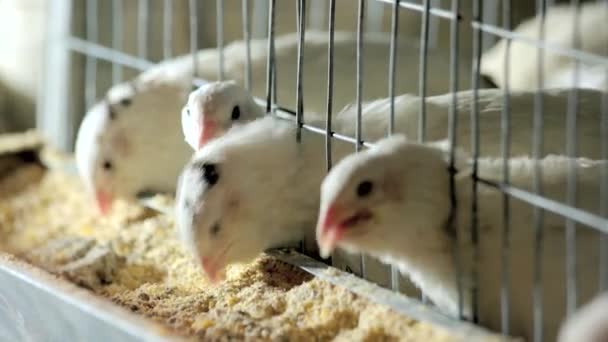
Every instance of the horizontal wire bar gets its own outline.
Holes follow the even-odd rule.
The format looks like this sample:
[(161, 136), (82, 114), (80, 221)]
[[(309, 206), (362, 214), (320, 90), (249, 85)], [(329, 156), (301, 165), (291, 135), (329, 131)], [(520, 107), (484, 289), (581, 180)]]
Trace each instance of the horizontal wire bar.
[[(330, 133), (331, 137), (335, 138), (335, 139), (351, 143), (354, 145), (358, 144), (357, 143), (357, 139), (353, 137), (351, 137), (337, 133), (333, 132)], [(327, 131), (323, 128), (318, 127), (306, 124), (302, 124), (302, 128), (307, 130), (318, 134), (325, 135)], [(366, 142), (362, 141), (359, 146), (364, 146), (368, 148), (374, 147), (372, 143), (370, 143)]]
[(603, 56), (575, 49), (562, 47), (549, 43), (528, 37), (520, 33), (503, 29), (492, 25), (482, 23), (477, 21), (472, 21), (472, 27), (481, 31), (514, 41), (518, 41), (565, 56), (571, 57), (584, 62), (602, 64), (608, 66), (608, 57)]
[(493, 181), (486, 180), (481, 178), (477, 178), (478, 181), (483, 184), (497, 189), (515, 198), (527, 203), (554, 213), (563, 217), (566, 217), (594, 229), (604, 233), (608, 233), (608, 219), (599, 216), (581, 209), (576, 208), (542, 196), (540, 196), (534, 193), (511, 186), (507, 186)]
[[(463, 18), (460, 14), (456, 15), (449, 10), (445, 10), (440, 8), (430, 8), (430, 14), (434, 16), (446, 19), (455, 20), (453, 19), (460, 20)], [(400, 1), (400, 7), (405, 9), (412, 10), (417, 12), (424, 13), (425, 9), (423, 5), (408, 2)], [(376, 0), (376, 1), (385, 3), (389, 4), (393, 4), (394, 0)]]
[[(481, 183), (498, 189), (514, 197), (562, 216), (569, 217), (578, 222), (608, 234), (608, 220), (594, 214), (586, 212), (523, 190), (512, 187), (506, 187), (494, 182), (482, 179), (478, 179)], [(82, 39), (71, 37), (67, 39), (67, 47), (76, 52), (95, 57), (99, 59), (119, 64), (143, 71), (155, 65), (154, 63), (141, 58), (135, 57), (129, 54), (116, 51), (98, 44), (88, 42)], [(338, 133), (332, 132), (331, 136), (342, 141), (356, 144), (356, 139)], [(320, 128), (306, 124), (301, 127), (312, 132), (325, 135), (326, 133), (325, 128)], [(279, 113), (287, 114), (295, 117), (295, 111), (279, 106), (274, 106), (274, 109)], [(192, 82), (198, 87), (206, 82), (201, 79), (196, 79)], [(255, 102), (261, 105), (266, 103), (264, 99), (255, 98)], [(372, 143), (364, 141), (361, 144), (366, 147), (373, 147)]]
[(458, 336), (462, 336), (466, 341), (485, 341), (494, 339), (497, 334), (483, 327), (464, 322), (447, 315), (434, 308), (394, 291), (384, 288), (370, 281), (332, 267), (289, 249), (281, 248), (266, 250), (266, 254), (270, 255), (299, 268), (322, 280), (346, 289), (360, 296), (378, 304), (387, 306), (396, 312), (421, 321), (428, 322), (437, 325)]
[(115, 50), (95, 43), (91, 43), (79, 38), (70, 37), (66, 41), (68, 48), (76, 52), (84, 54), (86, 56), (91, 56), (99, 59), (129, 67), (142, 71), (155, 65), (156, 64), (145, 59), (136, 57), (132, 55)]

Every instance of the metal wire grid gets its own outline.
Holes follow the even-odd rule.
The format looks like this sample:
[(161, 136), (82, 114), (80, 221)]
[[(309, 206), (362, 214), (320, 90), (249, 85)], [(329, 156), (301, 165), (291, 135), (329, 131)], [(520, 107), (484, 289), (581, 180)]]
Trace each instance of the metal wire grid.
[[(580, 2), (576, 0), (571, 1), (571, 8), (574, 13), (572, 50), (551, 45), (545, 41), (547, 0), (537, 0), (537, 11), (541, 22), (538, 40), (527, 38), (511, 30), (511, 1), (503, 1), (503, 28), (485, 24), (481, 20), (481, 11), (482, 1), (478, 0), (475, 5), (473, 26), (474, 30), (474, 49), (473, 90), (478, 91), (475, 82), (479, 79), (480, 51), (480, 39), (482, 31), (506, 39), (504, 71), (505, 78), (504, 91), (504, 101), (501, 125), (501, 132), (503, 167), (503, 179), (501, 183), (492, 182), (477, 178), (476, 157), (474, 161), (474, 191), (477, 191), (475, 183), (481, 183), (494, 187), (503, 193), (503, 233), (502, 250), (501, 327), (503, 333), (508, 334), (510, 322), (510, 293), (508, 285), (510, 277), (508, 261), (510, 230), (510, 207), (509, 202), (512, 197), (530, 204), (534, 209), (534, 278), (533, 299), (534, 341), (544, 340), (543, 321), (543, 285), (541, 260), (543, 253), (543, 221), (545, 209), (565, 218), (566, 255), (567, 315), (571, 315), (577, 307), (578, 296), (576, 254), (576, 234), (577, 224), (582, 224), (595, 229), (602, 233), (600, 244), (599, 291), (606, 290), (606, 269), (608, 265), (606, 243), (608, 228), (606, 201), (608, 190), (606, 186), (608, 174), (604, 166), (601, 178), (600, 216), (575, 208), (577, 191), (576, 186), (576, 167), (574, 158), (577, 154), (576, 120), (578, 107), (578, 97), (579, 63), (587, 61), (604, 64), (608, 73), (608, 58), (580, 51), (581, 44), (579, 16)], [(545, 50), (574, 58), (575, 69), (568, 104), (566, 119), (567, 128), (566, 145), (567, 156), (571, 158), (568, 172), (567, 197), (566, 204), (556, 202), (543, 197), (541, 157), (543, 149), (543, 132), (544, 106), (542, 90), (544, 86), (544, 62)], [(538, 47), (537, 71), (538, 81), (534, 107), (532, 156), (535, 160), (533, 179), (534, 194), (509, 185), (509, 170), (504, 161), (510, 156), (510, 121), (509, 88), (510, 46), (513, 41), (518, 41)], [(607, 108), (606, 101), (608, 95), (604, 93), (601, 106), (602, 114), (602, 160), (608, 156), (605, 146), (608, 139), (606, 123)], [(476, 105), (473, 109), (472, 135), (474, 156), (477, 157), (479, 135), (477, 124), (479, 110)], [(477, 203), (474, 199), (472, 208), (473, 220), (471, 239), (475, 244), (478, 238), (476, 216)], [(608, 2), (606, 2), (606, 14), (608, 19)], [(474, 305), (476, 293), (475, 288), (473, 294)]]
[[(576, 208), (576, 172), (572, 162), (569, 172), (567, 203), (561, 203), (544, 197), (541, 182), (543, 171), (539, 161), (542, 154), (544, 103), (542, 91), (544, 79), (543, 71), (545, 51), (574, 58), (576, 63), (589, 62), (604, 65), (608, 75), (608, 58), (579, 50), (580, 40), (578, 22), (574, 23), (573, 48), (559, 47), (545, 41), (545, 18), (548, 1), (538, 0), (537, 12), (541, 19), (540, 39), (531, 39), (511, 30), (511, 0), (502, 1), (503, 28), (482, 21), (482, 0), (475, 0), (473, 20), (469, 23), (473, 29), (473, 62), (472, 85), (474, 103), (471, 114), (471, 141), (473, 161), (473, 193), (477, 194), (479, 184), (492, 187), (503, 194), (502, 216), (503, 220), (501, 309), (503, 333), (508, 334), (510, 326), (510, 297), (508, 263), (510, 228), (510, 198), (516, 198), (534, 207), (534, 242), (535, 246), (533, 308), (535, 341), (543, 341), (543, 286), (541, 258), (543, 251), (543, 220), (545, 210), (560, 215), (566, 220), (567, 252), (566, 270), (568, 314), (577, 307), (576, 268), (576, 247), (575, 243), (577, 223), (601, 231), (600, 289), (607, 290), (608, 284), (608, 172), (606, 166), (602, 169), (600, 208), (599, 216)], [(536, 47), (540, 52), (537, 59), (538, 86), (535, 98), (532, 156), (536, 159), (532, 192), (510, 186), (509, 169), (504, 162), (501, 183), (478, 178), (479, 136), (479, 109), (477, 101), (480, 78), (479, 69), (482, 50), (481, 46), (483, 33), (506, 39), (504, 102), (501, 125), (502, 160), (506, 161), (510, 155), (509, 55), (511, 42), (516, 41)], [(333, 139), (354, 143), (356, 151), (372, 145), (362, 139), (361, 130), (363, 39), (366, 0), (358, 0), (357, 33), (357, 106), (356, 137), (351, 137), (338, 134), (332, 131), (332, 115), (334, 59), (335, 0), (328, 2), (328, 74), (326, 124), (324, 128), (303, 124), (304, 99), (302, 91), (304, 42), (306, 23), (306, 0), (298, 0), (297, 26), (298, 32), (297, 109), (293, 110), (279, 106), (276, 97), (276, 73), (274, 59), (274, 27), (276, 0), (269, 0), (268, 17), (267, 99), (257, 101), (266, 107), (267, 112), (278, 111), (294, 115), (298, 127), (296, 139), (300, 139), (302, 129), (325, 136), (327, 170), (332, 166), (331, 144)], [(390, 99), (389, 136), (394, 130), (395, 67), (399, 29), (399, 10), (410, 10), (422, 14), (419, 84), (420, 106), (419, 139), (424, 142), (426, 117), (425, 107), (427, 56), (429, 36), (429, 18), (434, 17), (450, 21), (450, 90), (453, 95), (449, 109), (448, 138), (452, 147), (459, 146), (456, 137), (457, 121), (458, 91), (459, 33), (462, 23), (459, 0), (452, 0), (450, 10), (434, 7), (426, 0), (420, 4), (396, 0), (376, 0), (392, 5), (390, 57), (387, 73), (387, 93)], [(86, 41), (72, 36), (67, 38), (67, 48), (86, 56), (85, 92), (88, 106), (94, 101), (96, 78), (95, 66), (98, 59), (113, 62), (113, 82), (120, 81), (122, 66), (143, 70), (154, 65), (146, 59), (147, 44), (140, 42), (137, 57), (116, 51), (122, 47), (121, 0), (113, 0), (114, 23), (112, 49), (97, 44), (97, 0), (86, 0), (87, 10)], [(577, 91), (572, 89), (567, 114), (567, 151), (569, 156), (576, 156), (576, 117), (578, 105)], [(242, 0), (243, 37), (246, 42), (246, 87), (251, 87), (251, 60), (249, 44), (252, 36), (249, 19), (249, 0)], [(165, 58), (172, 57), (171, 40), (171, 0), (164, 0), (163, 49)], [(198, 16), (195, 0), (190, 0), (190, 47), (193, 57), (194, 75), (196, 79), (196, 64)], [(602, 157), (608, 160), (608, 94), (604, 94), (602, 101)], [(478, 321), (476, 280), (471, 289), (473, 317), (463, 317), (462, 277), (458, 277), (460, 318)], [(457, 239), (469, 239), (476, 247), (479, 239), (477, 216), (478, 203), (475, 195), (471, 207), (472, 218), (470, 236), (457, 236)], [(217, 0), (217, 44), (220, 56), (223, 52), (223, 3)], [(139, 0), (139, 22), (146, 23), (148, 18), (148, 0)], [(147, 28), (144, 23), (138, 26), (138, 41), (146, 41)], [(399, 287), (398, 273), (394, 268), (391, 273), (391, 285), (396, 291)], [(453, 177), (450, 182), (452, 208), (456, 208), (455, 183)], [(223, 79), (223, 61), (221, 57), (218, 66), (218, 78)], [(576, 13), (580, 6), (579, 1), (573, 0), (570, 5)], [(454, 148), (450, 154), (450, 169), (454, 171)], [(362, 277), (366, 276), (365, 258), (361, 257)], [(459, 258), (455, 257), (455, 268), (461, 270)], [(576, 68), (573, 84), (578, 82), (578, 68)], [(449, 221), (454, 222), (455, 211), (453, 210)], [(474, 268), (472, 278), (478, 278)], [(605, 9), (608, 16), (608, 1)]]

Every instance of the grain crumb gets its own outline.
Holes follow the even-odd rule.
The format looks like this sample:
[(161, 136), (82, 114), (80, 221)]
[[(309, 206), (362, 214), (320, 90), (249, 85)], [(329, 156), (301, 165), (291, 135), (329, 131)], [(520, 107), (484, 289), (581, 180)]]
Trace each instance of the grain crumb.
[(49, 171), (36, 183), (0, 201), (0, 248), (21, 257), (51, 272), (58, 274), (131, 311), (144, 316), (183, 336), (204, 340), (231, 339), (248, 340), (321, 341), (335, 340), (344, 341), (391, 341), (395, 340), (422, 341), (457, 340), (445, 332), (428, 324), (417, 322), (358, 296), (344, 289), (322, 281), (295, 267), (265, 255), (246, 265), (235, 265), (228, 268), (226, 281), (214, 286), (208, 283), (195, 263), (177, 240), (174, 223), (170, 217), (159, 215), (133, 204), (118, 202), (109, 217), (99, 218), (77, 179), (61, 173)]

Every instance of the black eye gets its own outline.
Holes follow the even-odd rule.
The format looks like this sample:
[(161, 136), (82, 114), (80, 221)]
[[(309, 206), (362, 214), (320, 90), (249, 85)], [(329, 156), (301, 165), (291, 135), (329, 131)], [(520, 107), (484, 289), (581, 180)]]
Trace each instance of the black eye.
[(219, 173), (217, 172), (215, 164), (212, 164), (206, 163), (202, 165), (203, 173), (203, 177), (204, 179), (210, 186), (216, 184), (219, 179)]
[(232, 111), (231, 118), (234, 122), (234, 120), (238, 120), (240, 117), (240, 110), (239, 106), (235, 106)]
[(188, 107), (186, 110), (187, 116), (190, 116), (190, 111)]
[(113, 106), (108, 106), (108, 115), (110, 120), (114, 120), (116, 118), (116, 114), (114, 108), (111, 107)]
[(105, 161), (104, 161), (102, 165), (104, 170), (110, 171), (113, 167), (113, 165), (111, 161), (107, 160)]
[(211, 228), (210, 232), (212, 236), (216, 236), (219, 232), (221, 228), (221, 226), (219, 222), (216, 222)]
[(367, 196), (372, 192), (373, 188), (373, 184), (371, 181), (367, 181), (367, 180), (360, 183), (357, 188), (357, 195), (360, 197), (365, 197)]
[(130, 105), (132, 101), (131, 100), (130, 98), (125, 98), (120, 101), (120, 102), (122, 106), (126, 107)]

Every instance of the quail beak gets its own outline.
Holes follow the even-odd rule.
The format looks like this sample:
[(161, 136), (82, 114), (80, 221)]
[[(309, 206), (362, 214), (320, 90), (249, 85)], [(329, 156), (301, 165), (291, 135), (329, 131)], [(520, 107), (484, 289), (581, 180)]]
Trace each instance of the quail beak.
[(219, 267), (214, 261), (206, 257), (201, 257), (201, 263), (202, 267), (207, 277), (212, 284), (216, 284), (222, 281), (224, 277), (223, 267)]
[(344, 228), (339, 223), (339, 219), (343, 212), (335, 205), (333, 203), (325, 212), (320, 215), (317, 228), (317, 240), (321, 257), (328, 258), (335, 248), (338, 243), (341, 239), (344, 233)]
[(200, 131), (198, 142), (198, 149), (202, 148), (206, 143), (210, 140), (215, 137), (217, 129), (217, 125), (215, 121), (211, 120), (203, 120)]
[(106, 216), (109, 212), (111, 208), (113, 200), (112, 201), (112, 196), (108, 192), (101, 190), (97, 190), (95, 196), (96, 201), (98, 209), (102, 216)]
[(371, 218), (371, 214), (367, 209), (351, 210), (332, 204), (319, 218), (317, 229), (317, 238), (321, 257), (328, 258), (333, 251), (343, 240), (346, 232), (360, 222)]

